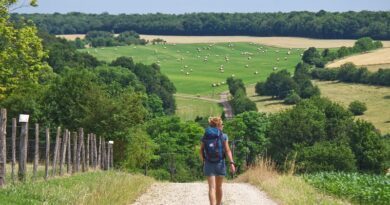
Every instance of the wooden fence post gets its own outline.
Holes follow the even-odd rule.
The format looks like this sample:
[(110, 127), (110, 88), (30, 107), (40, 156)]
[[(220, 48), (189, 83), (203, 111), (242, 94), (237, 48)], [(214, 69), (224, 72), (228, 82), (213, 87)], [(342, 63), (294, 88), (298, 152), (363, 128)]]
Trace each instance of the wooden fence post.
[(90, 134), (87, 135), (87, 139), (86, 143), (87, 141), (86, 152), (86, 168), (87, 172), (89, 170), (90, 160)]
[(47, 180), (49, 176), (49, 172), (50, 156), (50, 129), (48, 128), (46, 128), (46, 152), (45, 159), (46, 157), (45, 166), (45, 180)]
[(39, 156), (39, 125), (37, 122), (35, 125), (35, 144), (34, 155), (33, 172), (33, 179), (36, 179), (37, 170), (38, 166)]
[(101, 155), (102, 157), (101, 147), (102, 143), (100, 142), (102, 141), (101, 136), (99, 136), (99, 140), (98, 155), (97, 164), (98, 168), (101, 168), (101, 157), (102, 159)]
[(76, 173), (77, 171), (77, 146), (78, 148), (77, 143), (77, 132), (73, 132), (73, 144), (74, 142), (73, 151), (73, 160), (72, 173)]
[(80, 171), (81, 155), (82, 142), (81, 133), (81, 129), (83, 128), (80, 128), (79, 131), (78, 142), (77, 151), (77, 155), (76, 164), (77, 162), (76, 168), (77, 166), (76, 170), (79, 171)]
[(14, 184), (15, 181), (15, 173), (16, 155), (16, 143), (17, 127), (17, 123), (16, 118), (12, 118), (12, 135), (11, 146), (12, 152), (11, 169), (11, 177)]
[(6, 172), (6, 133), (7, 117), (7, 113), (6, 109), (1, 109), (0, 124), (0, 187), (2, 187), (5, 185), (6, 181), (5, 182)]
[(105, 170), (106, 170), (106, 145), (104, 137), (102, 140), (102, 169)]
[(113, 168), (114, 167), (113, 164), (113, 158), (114, 160), (113, 151), (113, 144), (111, 144), (111, 150), (110, 148), (111, 153), (110, 157), (111, 155), (110, 163), (111, 161), (111, 167)]
[(20, 148), (19, 157), (19, 165), (18, 174), (19, 180), (24, 181), (26, 180), (26, 175), (27, 167), (26, 168), (27, 160), (28, 139), (28, 122), (21, 122), (20, 144), (19, 150)]
[(95, 134), (93, 134), (93, 153), (94, 169), (98, 168), (97, 167), (97, 139)]
[(63, 166), (65, 163), (66, 155), (67, 145), (67, 141), (68, 137), (67, 136), (68, 131), (66, 128), (63, 134), (63, 137), (61, 149), (60, 164), (60, 174), (62, 177), (63, 171), (62, 173)]
[(60, 139), (61, 128), (59, 127), (58, 126), (57, 131), (55, 145), (53, 160), (52, 173), (53, 176), (57, 175), (56, 174), (56, 167), (58, 155), (59, 150), (58, 152), (59, 147)]
[(111, 159), (110, 154), (111, 154), (110, 149), (111, 145), (109, 141), (107, 143), (107, 168), (109, 171), (111, 163), (110, 162)]
[(71, 166), (71, 139), (70, 132), (68, 129), (67, 136), (67, 148), (68, 146), (67, 151), (68, 149), (67, 156), (67, 172), (69, 175), (72, 171), (70, 170), (72, 169)]
[(86, 170), (86, 163), (85, 148), (84, 132), (83, 128), (80, 128), (81, 138), (81, 161), (82, 171), (85, 172)]

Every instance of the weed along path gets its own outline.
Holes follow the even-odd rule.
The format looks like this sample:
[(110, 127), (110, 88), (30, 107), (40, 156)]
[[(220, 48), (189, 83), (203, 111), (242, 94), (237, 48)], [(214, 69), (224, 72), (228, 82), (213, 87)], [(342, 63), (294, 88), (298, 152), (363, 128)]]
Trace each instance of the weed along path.
[[(133, 205), (209, 205), (208, 196), (208, 185), (205, 183), (157, 183), (151, 186), (146, 193), (139, 197)], [(277, 204), (266, 196), (267, 195), (256, 188), (248, 184), (242, 183), (223, 183), (223, 189), (224, 193), (223, 200), (223, 205), (275, 205)]]

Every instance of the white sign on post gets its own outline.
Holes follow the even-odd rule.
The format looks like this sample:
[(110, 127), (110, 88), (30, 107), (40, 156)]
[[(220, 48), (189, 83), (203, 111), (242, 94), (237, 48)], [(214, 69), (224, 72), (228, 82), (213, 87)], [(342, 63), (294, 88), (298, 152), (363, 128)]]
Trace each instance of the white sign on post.
[(110, 141), (107, 143), (111, 144), (114, 144), (114, 141)]
[(27, 123), (29, 119), (29, 115), (25, 114), (20, 114), (19, 117), (19, 122), (22, 122)]

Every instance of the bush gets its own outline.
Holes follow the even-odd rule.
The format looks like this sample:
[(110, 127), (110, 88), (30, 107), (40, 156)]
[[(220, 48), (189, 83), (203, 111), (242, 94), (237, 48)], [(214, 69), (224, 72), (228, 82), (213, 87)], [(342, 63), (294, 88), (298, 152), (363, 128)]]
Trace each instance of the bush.
[(302, 150), (298, 151), (297, 166), (297, 172), (307, 172), (330, 171), (356, 171), (356, 161), (355, 156), (348, 144), (338, 144), (327, 141), (323, 142), (319, 142), (314, 144), (313, 146), (305, 147)]
[(255, 87), (255, 91), (257, 95), (267, 95), (267, 90), (265, 89), (264, 88), (265, 83), (263, 82), (259, 82), (257, 83), (256, 83)]
[(297, 93), (293, 91), (294, 92), (292, 92), (284, 99), (284, 103), (287, 104), (297, 104), (301, 99), (301, 98)]
[(354, 101), (350, 103), (349, 107), (349, 111), (350, 111), (355, 115), (363, 115), (363, 114), (367, 109), (366, 104), (362, 102), (358, 101)]

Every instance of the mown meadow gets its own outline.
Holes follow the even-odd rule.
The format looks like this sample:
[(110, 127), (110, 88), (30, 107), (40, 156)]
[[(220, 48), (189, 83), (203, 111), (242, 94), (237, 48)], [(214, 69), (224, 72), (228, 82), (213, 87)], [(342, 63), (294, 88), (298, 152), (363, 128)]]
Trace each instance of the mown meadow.
[(182, 93), (189, 94), (215, 97), (217, 93), (228, 90), (225, 82), (228, 77), (233, 76), (241, 79), (247, 84), (255, 83), (264, 80), (275, 70), (287, 69), (292, 72), (295, 66), (300, 60), (304, 49), (297, 49), (281, 48), (265, 46), (253, 43), (219, 43), (217, 44), (171, 44), (126, 46), (114, 47), (88, 48), (80, 51), (87, 52), (101, 60), (109, 62), (119, 57), (124, 56), (132, 57), (136, 63), (141, 62), (147, 64), (155, 63), (160, 65), (162, 73), (166, 74), (176, 87), (178, 93)]

